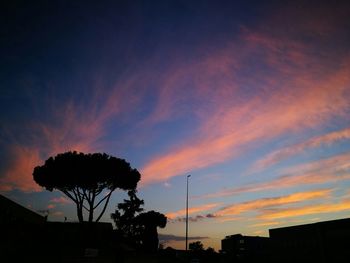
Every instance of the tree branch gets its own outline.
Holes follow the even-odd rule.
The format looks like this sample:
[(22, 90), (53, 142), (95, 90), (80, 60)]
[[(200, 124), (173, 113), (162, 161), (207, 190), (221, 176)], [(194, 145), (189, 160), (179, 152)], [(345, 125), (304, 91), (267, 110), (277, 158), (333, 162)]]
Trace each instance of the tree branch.
[(78, 200), (75, 199), (69, 192), (70, 191), (60, 189), (64, 194), (77, 204)]
[(110, 191), (109, 194), (108, 194), (99, 201), (93, 208), (94, 209), (96, 209), (106, 198), (110, 198), (109, 197), (114, 190), (114, 189)]
[(100, 214), (96, 220), (96, 222), (98, 222), (104, 213), (106, 209), (112, 193), (114, 190), (111, 190), (109, 194), (106, 196), (108, 196), (103, 208), (103, 209)]

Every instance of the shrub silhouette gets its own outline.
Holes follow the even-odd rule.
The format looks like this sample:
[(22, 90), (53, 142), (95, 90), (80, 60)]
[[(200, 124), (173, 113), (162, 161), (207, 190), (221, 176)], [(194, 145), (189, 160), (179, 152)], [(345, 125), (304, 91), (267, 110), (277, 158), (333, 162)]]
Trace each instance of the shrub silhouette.
[(127, 240), (127, 242), (132, 242), (134, 246), (141, 248), (146, 251), (153, 252), (157, 250), (159, 241), (158, 238), (157, 227), (165, 228), (167, 221), (166, 216), (158, 212), (152, 211), (141, 213), (143, 210), (144, 201), (140, 199), (136, 196), (136, 191), (129, 191), (128, 194), (131, 200), (125, 200), (124, 198), (124, 203), (118, 203), (116, 211), (110, 215), (115, 224), (117, 234)]
[(114, 213), (111, 214), (111, 218), (115, 224), (117, 233), (121, 236), (130, 240), (137, 243), (137, 239), (136, 236), (139, 235), (139, 227), (136, 223), (135, 218), (137, 214), (143, 211), (142, 205), (144, 205), (144, 201), (138, 198), (136, 194), (136, 190), (132, 190), (128, 192), (130, 200), (124, 199), (124, 202), (117, 205), (117, 208)]
[(164, 228), (166, 226), (167, 222), (167, 217), (162, 214), (158, 212), (156, 212), (152, 210), (152, 211), (147, 212), (139, 214), (136, 218), (136, 222), (140, 225), (142, 230), (141, 237), (143, 248), (147, 251), (153, 252), (158, 250), (158, 246), (159, 241), (158, 237), (157, 228), (158, 227)]
[(97, 223), (105, 211), (112, 194), (117, 188), (124, 190), (135, 190), (140, 179), (140, 173), (135, 169), (131, 168), (130, 164), (124, 160), (102, 153), (96, 153), (88, 154), (80, 153), (73, 151), (59, 154), (46, 160), (44, 165), (35, 167), (33, 173), (33, 177), (36, 183), (50, 191), (56, 189), (62, 192), (76, 204), (77, 214), (80, 223), (84, 221), (83, 212), (83, 208), (87, 211), (89, 216), (87, 221), (92, 222), (94, 218), (94, 211), (102, 204), (102, 210), (96, 220)]
[(204, 250), (203, 245), (201, 241), (194, 241), (196, 242), (189, 243), (189, 249), (193, 251), (202, 251)]

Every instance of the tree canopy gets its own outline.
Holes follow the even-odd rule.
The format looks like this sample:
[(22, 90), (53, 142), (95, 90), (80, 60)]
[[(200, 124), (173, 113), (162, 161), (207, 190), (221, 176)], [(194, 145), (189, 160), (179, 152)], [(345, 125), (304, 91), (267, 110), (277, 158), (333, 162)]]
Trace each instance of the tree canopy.
[(201, 241), (194, 241), (196, 242), (189, 243), (189, 249), (193, 251), (202, 251), (204, 250), (203, 245)]
[(74, 151), (59, 154), (46, 160), (44, 165), (35, 167), (33, 173), (33, 177), (36, 183), (50, 191), (56, 189), (62, 192), (76, 204), (78, 218), (80, 222), (84, 222), (83, 209), (87, 211), (89, 215), (89, 222), (93, 221), (95, 209), (102, 205), (102, 210), (96, 220), (97, 223), (105, 211), (112, 194), (117, 188), (124, 190), (135, 190), (140, 179), (140, 174), (137, 170), (132, 168), (128, 162), (123, 159), (118, 158), (102, 153), (90, 153), (86, 154)]
[(144, 205), (144, 201), (138, 198), (135, 191), (129, 191), (128, 193), (130, 200), (124, 199), (124, 202), (117, 205), (117, 208), (114, 213), (111, 214), (111, 217), (115, 224), (117, 232), (122, 236), (131, 239), (135, 239), (136, 233), (138, 232), (137, 227), (135, 220), (136, 214), (137, 214), (143, 211), (142, 205)]
[(157, 251), (159, 242), (158, 236), (157, 227), (163, 228), (166, 226), (167, 222), (167, 217), (163, 214), (156, 212), (152, 210), (138, 215), (135, 219), (139, 226), (140, 225), (142, 230), (141, 235), (141, 239), (143, 246), (146, 251)]
[(111, 214), (111, 217), (115, 223), (117, 233), (121, 236), (125, 238), (130, 242), (137, 246), (138, 246), (147, 251), (156, 251), (158, 248), (159, 239), (158, 238), (157, 227), (163, 228), (167, 225), (167, 220), (166, 216), (158, 212), (153, 211), (143, 212), (142, 206), (144, 205), (144, 201), (140, 199), (136, 196), (136, 191), (129, 191), (128, 193), (131, 200), (124, 200), (124, 203), (119, 203), (115, 212)]

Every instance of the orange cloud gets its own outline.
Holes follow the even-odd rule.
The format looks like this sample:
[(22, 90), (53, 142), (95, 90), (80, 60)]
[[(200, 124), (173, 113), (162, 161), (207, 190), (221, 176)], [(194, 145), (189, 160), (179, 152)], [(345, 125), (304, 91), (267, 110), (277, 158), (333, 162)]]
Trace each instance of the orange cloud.
[(217, 219), (218, 221), (223, 223), (226, 222), (234, 221), (238, 221), (244, 219), (241, 217), (217, 217)]
[[(218, 206), (220, 204), (218, 203), (210, 203), (212, 204), (207, 204), (195, 207), (192, 207), (188, 209), (188, 214), (192, 214), (196, 213), (210, 210)], [(170, 219), (174, 219), (178, 217), (182, 217), (182, 216), (186, 215), (186, 209), (182, 209), (175, 212), (172, 212), (166, 213), (166, 216)]]
[(272, 220), (276, 219), (293, 217), (309, 215), (313, 214), (317, 214), (332, 213), (350, 210), (350, 201), (348, 200), (343, 200), (342, 202), (336, 203), (327, 204), (311, 205), (295, 208), (289, 208), (281, 209), (270, 211), (269, 210), (265, 211), (258, 217), (259, 219), (268, 220)]
[(264, 158), (260, 160), (255, 164), (253, 169), (254, 171), (263, 169), (267, 167), (275, 164), (281, 161), (290, 157), (298, 154), (306, 150), (306, 149), (318, 147), (324, 144), (331, 144), (340, 140), (350, 139), (350, 127), (342, 130), (329, 133), (328, 134), (312, 138), (304, 142), (281, 149), (271, 153)]
[(311, 184), (320, 184), (339, 181), (348, 180), (350, 179), (350, 174), (348, 170), (350, 169), (350, 153), (345, 153), (305, 164), (294, 166), (293, 168), (285, 169), (282, 173), (288, 174), (266, 182), (249, 184), (245, 186), (222, 190), (215, 193), (198, 196), (195, 198), (213, 198), (234, 195), (247, 192), (253, 192), (285, 188), (290, 188), (295, 186)]
[(296, 203), (301, 202), (308, 200), (323, 198), (328, 198), (332, 190), (330, 189), (322, 189), (320, 190), (316, 190), (312, 191), (295, 193), (290, 195), (272, 198), (265, 198), (246, 202), (242, 203), (234, 204), (226, 207), (219, 210), (216, 214), (220, 216), (228, 216), (237, 215), (248, 212), (253, 211), (258, 211), (270, 207), (282, 206), (288, 204)]
[(281, 223), (282, 222), (274, 221), (270, 221), (272, 222), (268, 222), (258, 223), (250, 226), (253, 227), (265, 227), (270, 226), (268, 227), (273, 226), (280, 225)]

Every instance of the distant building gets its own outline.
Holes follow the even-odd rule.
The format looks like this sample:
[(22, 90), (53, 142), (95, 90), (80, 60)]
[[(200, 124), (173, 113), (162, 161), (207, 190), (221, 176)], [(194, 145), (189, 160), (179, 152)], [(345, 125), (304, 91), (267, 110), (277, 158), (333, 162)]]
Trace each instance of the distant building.
[(115, 262), (116, 252), (121, 245), (113, 241), (113, 228), (111, 223), (88, 223), (46, 222), (45, 218), (1, 195), (0, 196), (0, 234), (0, 262), (34, 262), (38, 263), (45, 262), (61, 263), (66, 262)]
[(338, 220), (328, 221), (309, 224), (278, 228), (269, 230), (270, 237), (273, 243), (273, 254), (274, 262), (344, 262), (348, 262), (350, 258), (350, 251), (349, 247), (350, 235), (350, 219), (342, 219)]
[(221, 251), (225, 254), (232, 260), (242, 261), (251, 260), (260, 260), (260, 262), (263, 260), (268, 259), (270, 248), (270, 242), (269, 238), (265, 237), (253, 236), (246, 236), (239, 234), (227, 236), (221, 241)]

